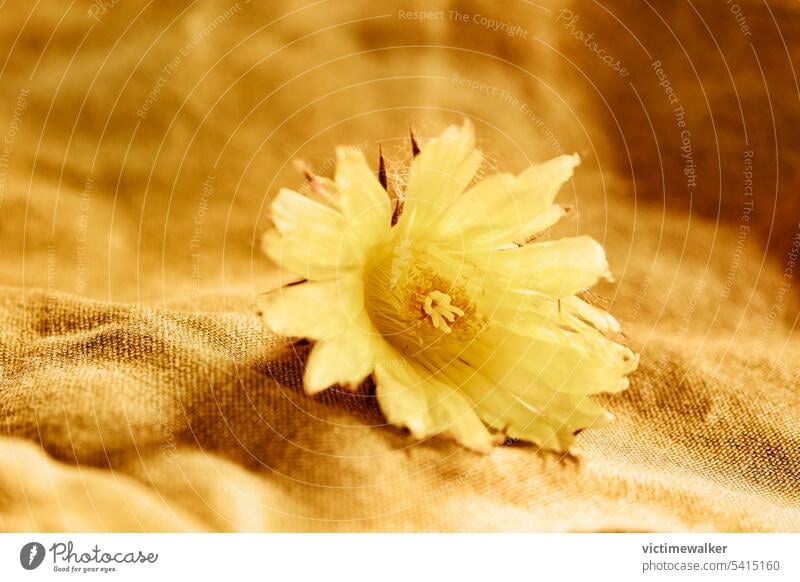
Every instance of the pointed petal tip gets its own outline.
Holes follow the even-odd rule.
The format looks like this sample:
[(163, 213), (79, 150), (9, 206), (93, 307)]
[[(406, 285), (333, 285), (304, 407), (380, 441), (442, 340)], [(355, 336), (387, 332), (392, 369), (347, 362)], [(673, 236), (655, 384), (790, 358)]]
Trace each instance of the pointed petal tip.
[(475, 128), (473, 123), (470, 119), (465, 117), (460, 126), (456, 125), (449, 125), (439, 137), (441, 140), (463, 144), (464, 148), (473, 149), (475, 146)]
[(464, 444), (468, 449), (472, 451), (483, 455), (487, 455), (494, 451), (497, 446), (502, 443), (505, 442), (505, 438), (502, 438), (498, 443), (497, 439), (492, 438), (492, 439), (483, 440), (475, 443), (468, 444)]
[(351, 152), (354, 148), (351, 146), (343, 145), (339, 145), (335, 147), (335, 157), (338, 162), (346, 158)]
[(460, 129), (463, 135), (472, 136), (474, 142), (475, 128), (474, 124), (470, 118), (465, 117), (462, 122), (462, 124)]
[(306, 394), (310, 396), (314, 396), (328, 389), (330, 387), (328, 386), (311, 385), (304, 381), (304, 390)]

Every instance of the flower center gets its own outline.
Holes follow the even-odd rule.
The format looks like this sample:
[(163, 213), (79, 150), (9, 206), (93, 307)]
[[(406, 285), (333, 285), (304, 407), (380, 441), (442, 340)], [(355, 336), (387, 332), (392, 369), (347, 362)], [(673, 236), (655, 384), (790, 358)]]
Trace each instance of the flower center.
[(434, 327), (447, 333), (451, 333), (452, 329), (448, 324), (454, 322), (457, 316), (460, 317), (464, 315), (464, 311), (458, 307), (451, 304), (451, 296), (438, 290), (433, 290), (424, 297), (423, 302), (423, 310), (429, 316)]
[(483, 326), (483, 319), (477, 315), (475, 305), (467, 289), (467, 281), (464, 276), (464, 266), (430, 248), (421, 249), (399, 242), (381, 256), (377, 256), (365, 269), (365, 306), (372, 322), (384, 338), (403, 352), (413, 354), (446, 344), (456, 346), (472, 339)]

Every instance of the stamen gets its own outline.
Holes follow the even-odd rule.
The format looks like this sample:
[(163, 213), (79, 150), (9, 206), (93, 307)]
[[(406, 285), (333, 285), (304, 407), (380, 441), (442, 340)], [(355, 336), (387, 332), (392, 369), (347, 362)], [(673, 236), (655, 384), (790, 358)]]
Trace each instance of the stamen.
[(464, 315), (464, 311), (456, 306), (452, 305), (450, 295), (437, 290), (433, 290), (424, 297), (423, 308), (424, 312), (431, 318), (432, 326), (449, 334), (453, 329), (447, 324), (455, 322), (456, 316), (460, 317)]

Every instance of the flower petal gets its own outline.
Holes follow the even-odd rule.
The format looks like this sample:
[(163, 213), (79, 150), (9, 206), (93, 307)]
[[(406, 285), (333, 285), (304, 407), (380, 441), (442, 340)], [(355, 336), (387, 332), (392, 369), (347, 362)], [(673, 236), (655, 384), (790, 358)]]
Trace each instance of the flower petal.
[(556, 194), (565, 181), (571, 177), (575, 166), (579, 165), (580, 157), (576, 154), (559, 156), (542, 164), (533, 166), (515, 178), (508, 174), (496, 174), (485, 179), (469, 190), (448, 213), (444, 219), (440, 237), (461, 240), (466, 248), (488, 250), (498, 248), (513, 242), (523, 242), (532, 235), (548, 228), (565, 214), (565, 208), (553, 205)]
[(620, 333), (621, 329), (616, 319), (609, 313), (588, 303), (577, 296), (567, 297), (562, 299), (562, 308), (583, 321), (586, 322), (599, 331), (604, 334)]
[(271, 203), (271, 217), (275, 226), (281, 234), (307, 234), (311, 231), (321, 227), (332, 232), (339, 233), (344, 230), (345, 222), (342, 214), (331, 208), (287, 188), (282, 188)]
[(335, 247), (322, 237), (310, 239), (305, 239), (292, 235), (283, 236), (275, 229), (269, 229), (262, 237), (261, 246), (264, 253), (277, 265), (302, 279), (315, 280), (323, 280), (335, 278), (340, 272), (346, 271), (355, 267), (346, 264), (339, 266), (340, 257), (330, 251)]
[(332, 337), (344, 331), (349, 324), (348, 313), (351, 318), (355, 307), (352, 300), (348, 306), (340, 304), (343, 299), (339, 292), (339, 284), (336, 280), (324, 282), (302, 283), (280, 288), (259, 297), (259, 307), (268, 328), (275, 333), (285, 336), (320, 339)]
[(302, 277), (310, 279), (327, 278), (335, 274), (341, 269), (355, 268), (363, 262), (363, 253), (355, 251), (355, 246), (345, 237), (346, 221), (341, 213), (289, 189), (282, 189), (276, 197), (271, 206), (271, 217), (276, 228), (267, 232), (262, 239), (262, 249), (278, 265)]
[(569, 213), (569, 209), (563, 206), (557, 205), (553, 205), (541, 213), (536, 215), (524, 226), (517, 233), (512, 235), (514, 243), (521, 244), (527, 243), (532, 238), (554, 225), (562, 218)]
[(385, 416), (392, 424), (408, 427), (414, 437), (420, 439), (436, 434), (448, 434), (464, 446), (480, 452), (488, 452), (494, 443), (494, 439), (466, 399), (446, 383), (418, 367), (392, 350), (395, 355), (377, 362), (375, 370), (377, 398)]
[(467, 396), (482, 420), (491, 427), (512, 438), (521, 439), (534, 443), (541, 447), (556, 450), (563, 449), (557, 432), (539, 410), (526, 404), (505, 388), (491, 381), (482, 373), (461, 362), (457, 362), (448, 370), (449, 374), (460, 377), (459, 390)]
[(352, 147), (339, 147), (336, 151), (336, 183), (339, 189), (338, 203), (346, 219), (348, 234), (364, 246), (369, 246), (378, 238), (388, 233), (391, 227), (392, 208), (389, 197), (368, 165), (360, 149)]
[(350, 326), (347, 330), (333, 337), (317, 341), (309, 356), (304, 377), (304, 387), (309, 394), (314, 394), (337, 384), (349, 389), (354, 389), (373, 371), (375, 363), (375, 349), (378, 338), (374, 335), (355, 326)]
[(452, 207), (457, 198), (462, 194), (475, 175), (481, 163), (481, 153), (475, 149), (474, 127), (466, 119), (461, 127), (450, 126), (438, 137), (432, 139), (424, 145), (411, 164), (409, 180), (405, 195), (405, 204), (400, 223), (407, 233), (413, 236), (430, 234), (428, 229)]
[(507, 284), (509, 289), (530, 289), (556, 297), (567, 297), (592, 286), (602, 278), (610, 278), (610, 273), (604, 251), (601, 245), (588, 236), (579, 237), (534, 243), (517, 248), (470, 255), (469, 259)]
[(574, 434), (581, 429), (604, 424), (611, 416), (601, 407), (584, 396), (577, 396), (555, 393), (542, 386), (532, 386), (529, 390), (520, 392), (509, 388), (514, 379), (505, 384), (490, 376), (483, 367), (476, 368), (460, 360), (448, 367), (448, 374), (459, 379), (459, 389), (467, 395), (481, 418), (492, 427), (513, 438), (533, 442), (542, 447), (559, 451), (566, 450), (574, 439)]
[(517, 177), (516, 192), (524, 197), (520, 202), (521, 206), (535, 213), (542, 212), (551, 206), (560, 188), (573, 174), (574, 168), (580, 164), (582, 158), (577, 154), (557, 156), (541, 164), (531, 166)]
[(556, 342), (524, 337), (499, 328), (488, 328), (462, 355), (465, 362), (482, 370), (495, 381), (515, 386), (515, 391), (535, 383), (546, 387), (549, 391), (581, 395), (589, 395), (603, 392), (616, 393), (628, 387), (627, 375), (638, 367), (638, 358), (631, 350), (600, 335), (585, 337), (580, 333), (566, 333), (563, 340)]

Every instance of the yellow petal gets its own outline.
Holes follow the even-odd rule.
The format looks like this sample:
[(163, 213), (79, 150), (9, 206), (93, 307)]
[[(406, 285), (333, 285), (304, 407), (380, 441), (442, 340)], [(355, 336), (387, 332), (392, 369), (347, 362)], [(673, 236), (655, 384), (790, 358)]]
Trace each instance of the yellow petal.
[(533, 166), (518, 176), (515, 191), (515, 200), (519, 205), (520, 211), (517, 215), (523, 218), (523, 222), (518, 223), (518, 229), (512, 236), (512, 240), (521, 241), (553, 224), (545, 222), (539, 223), (536, 219), (540, 214), (556, 213), (560, 210), (563, 216), (563, 209), (553, 210), (553, 202), (562, 185), (571, 178), (575, 167), (580, 164), (580, 155), (575, 154), (559, 156), (541, 164)]
[(450, 238), (455, 244), (461, 241), (465, 248), (474, 250), (499, 248), (512, 242), (522, 242), (532, 235), (550, 227), (565, 214), (565, 209), (553, 204), (556, 194), (565, 181), (571, 177), (575, 166), (581, 161), (577, 155), (561, 155), (540, 165), (533, 166), (515, 178), (508, 174), (495, 174), (485, 179), (465, 193), (442, 220), (440, 239)]
[(391, 226), (392, 207), (388, 194), (379, 183), (375, 174), (369, 167), (361, 151), (353, 147), (337, 147), (336, 182), (339, 190), (338, 203), (347, 221), (348, 236), (353, 237), (361, 245), (365, 247), (375, 243), (376, 239), (387, 234)]
[(527, 386), (532, 382), (546, 387), (549, 391), (581, 395), (597, 394), (602, 392), (615, 393), (627, 387), (626, 376), (638, 367), (638, 359), (628, 348), (600, 336), (588, 338), (579, 333), (567, 333), (562, 341), (555, 342), (529, 338), (497, 328), (488, 328), (481, 336), (471, 343), (468, 350), (464, 350), (462, 358), (472, 366), (481, 369), (496, 382), (512, 385), (516, 391)]
[(267, 255), (280, 266), (305, 278), (314, 278), (339, 269), (356, 267), (363, 262), (363, 253), (345, 237), (346, 221), (341, 213), (289, 189), (281, 189), (271, 205), (271, 217), (276, 229), (267, 232), (262, 240), (262, 246)]
[(511, 332), (528, 337), (548, 341), (560, 341), (565, 335), (558, 309), (557, 301), (546, 295), (535, 291), (521, 291), (509, 290), (507, 286), (492, 286), (486, 285), (484, 294), (478, 297), (476, 302), (482, 314), (495, 325), (498, 325)]
[[(520, 439), (535, 443), (541, 447), (556, 450), (563, 450), (557, 429), (547, 421), (538, 409), (526, 404), (503, 387), (491, 381), (480, 372), (460, 362), (456, 362), (448, 369), (448, 373), (459, 378), (459, 388), (468, 398), (482, 420), (491, 427), (513, 438)], [(568, 434), (568, 428), (564, 426), (564, 432)]]
[(346, 271), (356, 268), (358, 265), (348, 263), (352, 256), (343, 257), (334, 251), (336, 243), (323, 236), (305, 238), (291, 234), (282, 235), (275, 229), (271, 229), (264, 233), (261, 246), (264, 253), (277, 265), (302, 279), (317, 280), (331, 279)]
[(446, 383), (418, 367), (392, 350), (393, 354), (378, 361), (375, 368), (376, 392), (380, 406), (386, 417), (393, 424), (407, 427), (418, 440), (435, 434), (447, 434), (464, 446), (480, 452), (489, 452), (495, 440), (483, 424), (467, 399)]
[(414, 159), (411, 165), (409, 180), (405, 195), (405, 207), (400, 223), (405, 232), (413, 236), (428, 235), (431, 226), (450, 209), (472, 180), (481, 164), (481, 155), (475, 148), (474, 127), (467, 119), (461, 127), (449, 126), (439, 137), (431, 139)]
[(335, 336), (345, 330), (349, 323), (347, 314), (352, 314), (355, 307), (351, 305), (343, 305), (342, 301), (348, 298), (340, 297), (338, 281), (325, 281), (327, 282), (302, 283), (277, 289), (269, 293), (259, 296), (259, 305), (268, 328), (275, 333), (285, 336), (319, 339)]
[(526, 224), (518, 231), (512, 235), (513, 242), (520, 244), (525, 243), (532, 237), (544, 231), (554, 225), (569, 212), (566, 207), (558, 205), (553, 205), (541, 213), (537, 214)]
[(541, 164), (531, 166), (517, 177), (516, 192), (520, 199), (520, 205), (528, 208), (533, 211), (543, 211), (551, 206), (559, 189), (573, 174), (573, 170), (581, 162), (579, 154), (563, 155), (551, 159)]
[(620, 326), (616, 319), (609, 313), (588, 303), (576, 296), (562, 299), (561, 305), (564, 310), (574, 315), (589, 324), (602, 333), (606, 334), (619, 333), (621, 330)]
[(484, 269), (495, 274), (499, 280), (505, 281), (509, 289), (531, 289), (555, 297), (566, 297), (593, 286), (602, 277), (610, 278), (610, 274), (603, 247), (589, 236), (581, 236), (537, 243), (511, 249), (470, 255), (470, 259)]
[(413, 436), (418, 439), (424, 438), (432, 433), (433, 422), (428, 407), (428, 402), (424, 389), (423, 380), (407, 370), (401, 368), (410, 365), (404, 358), (398, 356), (397, 361), (378, 360), (375, 367), (376, 393), (380, 407), (386, 418), (391, 424), (408, 428)]
[(555, 393), (542, 386), (531, 383), (529, 377), (526, 381), (529, 388), (521, 390), (514, 383), (520, 375), (509, 378), (504, 374), (499, 378), (507, 383), (500, 382), (485, 369), (483, 361), (478, 369), (462, 361), (456, 361), (448, 369), (448, 374), (457, 379), (461, 391), (467, 395), (483, 421), (494, 428), (513, 438), (533, 442), (542, 447), (559, 451), (566, 450), (573, 441), (575, 432), (584, 428), (600, 426), (609, 421), (610, 415), (601, 407), (586, 397)]
[(373, 371), (375, 363), (375, 346), (378, 338), (367, 331), (356, 326), (350, 326), (347, 330), (333, 337), (317, 342), (310, 353), (304, 377), (304, 387), (309, 394), (314, 394), (337, 384), (349, 389), (354, 389)]
[(340, 233), (344, 230), (345, 222), (343, 215), (335, 210), (290, 189), (282, 188), (271, 203), (271, 218), (276, 228), (283, 234), (306, 234), (315, 229), (322, 228), (333, 233)]
[(491, 250), (499, 245), (497, 241), (508, 235), (508, 220), (497, 207), (497, 202), (505, 195), (511, 198), (517, 178), (507, 173), (496, 173), (487, 177), (463, 194), (441, 218), (436, 228), (436, 238), (449, 246), (457, 248), (461, 245), (464, 250)]

